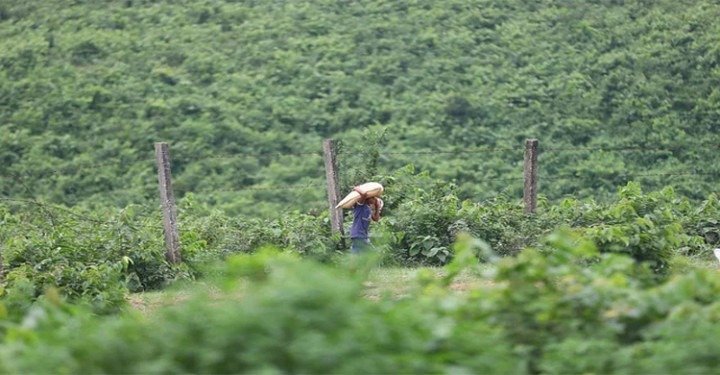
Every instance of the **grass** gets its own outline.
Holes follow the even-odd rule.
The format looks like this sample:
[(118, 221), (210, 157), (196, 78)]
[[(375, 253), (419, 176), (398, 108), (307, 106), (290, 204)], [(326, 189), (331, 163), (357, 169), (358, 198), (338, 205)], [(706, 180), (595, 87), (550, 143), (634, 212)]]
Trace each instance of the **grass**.
[[(419, 273), (427, 271), (439, 278), (444, 275), (444, 270), (440, 268), (411, 268), (395, 267), (387, 268), (383, 267), (372, 270), (369, 275), (368, 280), (364, 283), (365, 289), (365, 297), (371, 300), (378, 300), (382, 298), (400, 299), (409, 296), (412, 289), (418, 285), (417, 279)], [(129, 294), (128, 301), (132, 309), (143, 314), (149, 314), (161, 308), (177, 305), (189, 299), (197, 291), (209, 292), (210, 295), (219, 294), (215, 286), (197, 281), (190, 283), (182, 283), (161, 291), (154, 291)], [(450, 286), (451, 290), (461, 293), (478, 288), (491, 285), (490, 281), (483, 278), (479, 275), (468, 272), (464, 272), (457, 276)]]
[[(400, 299), (410, 296), (413, 289), (419, 285), (417, 280), (420, 273), (428, 273), (439, 278), (445, 275), (445, 271), (439, 267), (410, 268), (402, 267), (380, 267), (372, 270), (364, 283), (365, 289), (364, 296), (371, 300), (378, 300), (382, 298)], [(149, 314), (164, 307), (177, 305), (189, 299), (197, 291), (207, 292), (211, 295), (217, 295), (222, 298), (216, 287), (211, 284), (200, 281), (182, 283), (164, 290), (131, 294), (127, 298), (132, 309), (143, 314)], [(671, 262), (674, 273), (681, 274), (694, 269), (719, 269), (718, 260), (701, 257), (674, 256)], [(454, 279), (449, 289), (458, 293), (464, 293), (475, 289), (492, 286), (492, 281), (483, 277), (476, 272), (464, 271)], [(480, 268), (481, 272), (490, 268)]]
[[(428, 271), (433, 274), (438, 278), (444, 276), (445, 272), (442, 268), (379, 268), (371, 271), (368, 281), (365, 284), (366, 290), (365, 295), (371, 299), (378, 299), (384, 296), (391, 298), (402, 298), (408, 296), (412, 288), (418, 284), (416, 280), (420, 272)], [(491, 285), (490, 281), (470, 272), (463, 272), (456, 277), (450, 287), (452, 291), (463, 292)]]
[(191, 294), (190, 290), (165, 290), (161, 291), (154, 291), (129, 294), (127, 298), (129, 304), (132, 309), (146, 315), (164, 307), (167, 307), (177, 305), (190, 298)]

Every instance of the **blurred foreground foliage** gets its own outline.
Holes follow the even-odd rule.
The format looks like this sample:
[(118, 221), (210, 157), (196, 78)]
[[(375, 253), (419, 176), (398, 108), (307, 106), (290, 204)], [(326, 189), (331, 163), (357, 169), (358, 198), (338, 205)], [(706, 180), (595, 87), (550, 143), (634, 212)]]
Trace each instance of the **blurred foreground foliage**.
[[(543, 238), (540, 249), (528, 248), (516, 257), (497, 257), (484, 242), (462, 234), (452, 247), (455, 257), (439, 278), (421, 273), (406, 297), (369, 300), (363, 296), (364, 281), (378, 259), (353, 257), (331, 266), (286, 252), (268, 249), (252, 254), (231, 255), (222, 265), (207, 269), (206, 287), (189, 299), (144, 316), (132, 311), (113, 316), (97, 316), (84, 307), (68, 303), (51, 288), (32, 304), (14, 289), (0, 305), (0, 373), (226, 373), (249, 372), (280, 373), (440, 373), (641, 373), (676, 372), (711, 373), (717, 367), (720, 276), (715, 270), (694, 269), (658, 282), (651, 269), (624, 254), (600, 252), (597, 246), (567, 228)], [(460, 272), (469, 272), (488, 281), (486, 286), (463, 293), (452, 292), (451, 283)], [(489, 264), (478, 269), (478, 256), (484, 257)]]

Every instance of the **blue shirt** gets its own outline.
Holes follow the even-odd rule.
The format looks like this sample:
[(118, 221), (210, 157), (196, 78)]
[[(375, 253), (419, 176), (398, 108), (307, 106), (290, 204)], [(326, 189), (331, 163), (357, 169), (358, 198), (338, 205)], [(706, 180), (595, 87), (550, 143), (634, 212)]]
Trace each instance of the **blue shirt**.
[(356, 204), (353, 209), (353, 215), (354, 217), (352, 225), (350, 229), (350, 235), (351, 239), (357, 238), (366, 239), (368, 238), (368, 232), (372, 214), (370, 206), (366, 204)]

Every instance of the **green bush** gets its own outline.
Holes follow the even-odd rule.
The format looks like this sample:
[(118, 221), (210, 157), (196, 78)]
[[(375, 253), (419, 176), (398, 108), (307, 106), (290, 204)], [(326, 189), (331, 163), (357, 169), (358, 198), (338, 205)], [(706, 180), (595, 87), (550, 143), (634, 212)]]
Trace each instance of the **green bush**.
[[(205, 276), (203, 265), (239, 253), (251, 253), (265, 245), (273, 245), (307, 257), (327, 262), (348, 251), (338, 247), (341, 239), (331, 234), (327, 214), (311, 215), (289, 210), (277, 219), (231, 217), (189, 197), (180, 200), (179, 217), (183, 264), (171, 265), (165, 261), (162, 231), (158, 214), (139, 213), (134, 205), (117, 212), (91, 211), (79, 208), (69, 210), (56, 206), (31, 203), (0, 205), (3, 220), (0, 228), (5, 272), (4, 289), (12, 290), (15, 283), (25, 279), (33, 284), (36, 297), (52, 286), (60, 287), (60, 293), (74, 301), (84, 301), (95, 305), (99, 311), (112, 311), (122, 304), (122, 293), (160, 289), (178, 279), (191, 279)], [(372, 224), (371, 235), (386, 264), (408, 266), (448, 264), (455, 256), (453, 244), (460, 233), (468, 233), (487, 242), (497, 255), (514, 256), (525, 246), (536, 246), (543, 252), (556, 250), (542, 245), (540, 238), (563, 225), (573, 228), (599, 247), (600, 253), (623, 253), (648, 266), (660, 277), (668, 275), (673, 264), (685, 269), (712, 258), (714, 223), (719, 211), (716, 196), (711, 196), (697, 207), (668, 189), (657, 192), (642, 193), (636, 184), (627, 185), (615, 202), (601, 203), (568, 199), (555, 206), (543, 200), (535, 215), (525, 215), (520, 203), (499, 199), (480, 203), (460, 202), (452, 185), (437, 182), (408, 168), (395, 176), (380, 178), (389, 188), (386, 195), (387, 207), (384, 217), (379, 223)]]
[[(461, 234), (453, 248), (455, 256), (439, 278), (422, 272), (405, 298), (369, 300), (363, 296), (364, 281), (372, 264), (361, 258), (351, 258), (342, 265), (330, 266), (299, 258), (294, 252), (278, 253), (270, 250), (232, 256), (218, 269), (208, 271), (207, 288), (199, 289), (192, 298), (155, 311), (148, 316), (127, 313), (116, 316), (98, 316), (81, 307), (66, 304), (52, 288), (33, 304), (14, 293), (15, 299), (0, 302), (0, 373), (225, 373), (248, 372), (355, 373), (436, 373), (440, 372), (497, 373), (651, 373), (667, 371), (712, 372), (717, 363), (718, 294), (720, 290), (720, 275), (714, 270), (696, 270), (658, 281), (651, 270), (624, 254), (603, 253), (577, 233), (566, 229), (550, 236), (542, 242), (550, 251), (525, 250), (516, 257), (494, 257), (484, 243)], [(453, 280), (462, 272), (485, 276), (486, 285), (460, 294), (451, 292)], [(478, 255), (482, 255), (493, 266), (477, 269)]]
[(81, 210), (69, 210), (39, 203), (35, 205), (2, 206), (3, 224), (0, 230), (0, 240), (2, 240), (5, 277), (2, 283), (7, 291), (13, 290), (16, 283), (28, 281), (32, 284), (35, 296), (41, 296), (47, 288), (58, 287), (62, 295), (73, 301), (91, 304), (97, 311), (112, 312), (123, 306), (128, 288), (133, 291), (155, 289), (165, 286), (170, 280), (182, 276), (182, 268), (173, 268), (164, 261), (161, 228), (151, 229), (144, 220), (155, 220), (134, 214), (134, 208), (130, 207), (110, 217)]
[(220, 294), (198, 295), (193, 301), (164, 310), (146, 320), (133, 315), (104, 319), (88, 315), (81, 310), (46, 302), (37, 304), (29, 314), (34, 316), (33, 324), (10, 327), (0, 347), (0, 372), (39, 372), (188, 373), (287, 372), (318, 373), (394, 373), (398, 372), (429, 373), (460, 371), (475, 373), (510, 373), (523, 372), (509, 346), (503, 343), (502, 333), (482, 321), (467, 321), (449, 305), (438, 305), (434, 298), (372, 302), (362, 297), (362, 276), (351, 268), (335, 269), (287, 256), (276, 257), (264, 254), (231, 257), (224, 272), (227, 281), (239, 285), (240, 289), (231, 288)]
[(670, 270), (671, 259), (674, 255), (693, 256), (707, 259), (710, 253), (714, 231), (713, 218), (718, 213), (716, 196), (712, 195), (698, 206), (690, 203), (687, 199), (677, 195), (671, 187), (659, 191), (643, 193), (638, 183), (630, 183), (620, 190), (616, 201), (601, 204), (591, 201), (566, 200), (557, 206), (549, 207), (544, 217), (554, 226), (567, 225), (577, 229), (588, 239), (594, 242), (602, 253), (626, 253), (637, 261), (647, 264), (657, 275), (666, 275)]
[(426, 173), (417, 173), (411, 165), (398, 171), (392, 178), (386, 177), (386, 199), (388, 208), (380, 225), (383, 229), (391, 234), (390, 251), (396, 262), (403, 264), (417, 264), (440, 265), (450, 262), (453, 256), (452, 245), (460, 233), (469, 233), (488, 242), (497, 254), (504, 255), (514, 255), (526, 246), (534, 244), (542, 234), (547, 232), (555, 222), (546, 222), (542, 216), (536, 217), (525, 215), (521, 204), (505, 197), (478, 203), (467, 200), (461, 201), (454, 185), (433, 179)]
[(286, 211), (276, 219), (268, 219), (249, 217), (231, 217), (221, 211), (197, 203), (192, 194), (180, 202), (180, 215), (184, 219), (180, 227), (183, 256), (199, 266), (209, 261), (215, 261), (231, 254), (252, 252), (266, 245), (272, 245), (317, 259), (326, 260), (333, 255), (338, 240), (331, 235), (327, 215), (313, 215), (301, 213), (297, 211)]
[[(649, 268), (622, 254), (600, 253), (593, 243), (579, 236), (578, 232), (559, 232), (548, 237), (544, 244), (553, 251), (543, 252), (527, 249), (514, 258), (504, 258), (499, 261), (493, 279), (494, 287), (476, 292), (464, 307), (468, 316), (490, 322), (493, 327), (501, 327), (516, 350), (522, 353), (531, 372), (552, 373), (651, 373), (663, 370), (661, 363), (668, 364), (667, 370), (697, 369), (701, 373), (718, 363), (715, 357), (708, 354), (713, 351), (715, 330), (683, 329), (691, 326), (693, 321), (707, 318), (707, 313), (718, 310), (716, 300), (712, 297), (720, 286), (720, 276), (713, 270), (696, 269), (660, 282)], [(689, 319), (686, 325), (676, 325), (677, 320)], [(658, 363), (652, 361), (673, 352)], [(694, 351), (707, 342), (709, 347)], [(709, 327), (717, 318), (708, 318)], [(685, 333), (671, 338), (676, 331)]]

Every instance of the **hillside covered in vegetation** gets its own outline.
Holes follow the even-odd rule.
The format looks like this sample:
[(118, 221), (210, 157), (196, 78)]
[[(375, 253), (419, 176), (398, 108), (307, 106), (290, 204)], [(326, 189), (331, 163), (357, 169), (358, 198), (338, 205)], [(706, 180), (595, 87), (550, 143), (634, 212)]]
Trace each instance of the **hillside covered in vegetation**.
[[(193, 191), (198, 201), (235, 213), (274, 213), (283, 204), (294, 209), (324, 208), (324, 177), (320, 144), (325, 137), (342, 140), (342, 179), (345, 187), (371, 175), (388, 183), (399, 168), (411, 163), (440, 181), (457, 183), (459, 197), (480, 200), (503, 194), (520, 196), (524, 139), (539, 138), (541, 193), (553, 201), (564, 196), (606, 198), (632, 179), (652, 190), (672, 184), (678, 193), (699, 200), (716, 190), (720, 173), (720, 5), (715, 1), (638, 0), (548, 1), (497, 0), (309, 1), (86, 1), (30, 0), (0, 3), (0, 192), (11, 199), (37, 198), (56, 203), (112, 206), (157, 203), (153, 142), (170, 142), (176, 191), (180, 198)], [(318, 190), (305, 190), (300, 205), (297, 192), (275, 187), (320, 186)]]
[[(716, 0), (355, 0), (18, 0), (0, 2), (0, 373), (479, 373), (483, 374), (632, 373), (713, 373), (720, 359), (720, 277), (714, 252), (720, 245), (720, 3)], [(321, 145), (324, 138), (338, 139), (341, 190), (372, 179), (386, 186), (383, 219), (371, 225), (372, 249), (367, 256), (347, 255), (347, 241), (329, 227)], [(170, 144), (181, 259), (166, 256), (153, 147), (158, 140)], [(521, 201), (524, 141), (539, 138), (540, 197), (536, 212), (528, 215)], [(374, 272), (398, 288), (386, 291), (377, 286)], [(149, 296), (158, 303), (147, 311), (138, 302)], [(412, 271), (412, 280), (391, 270)]]

